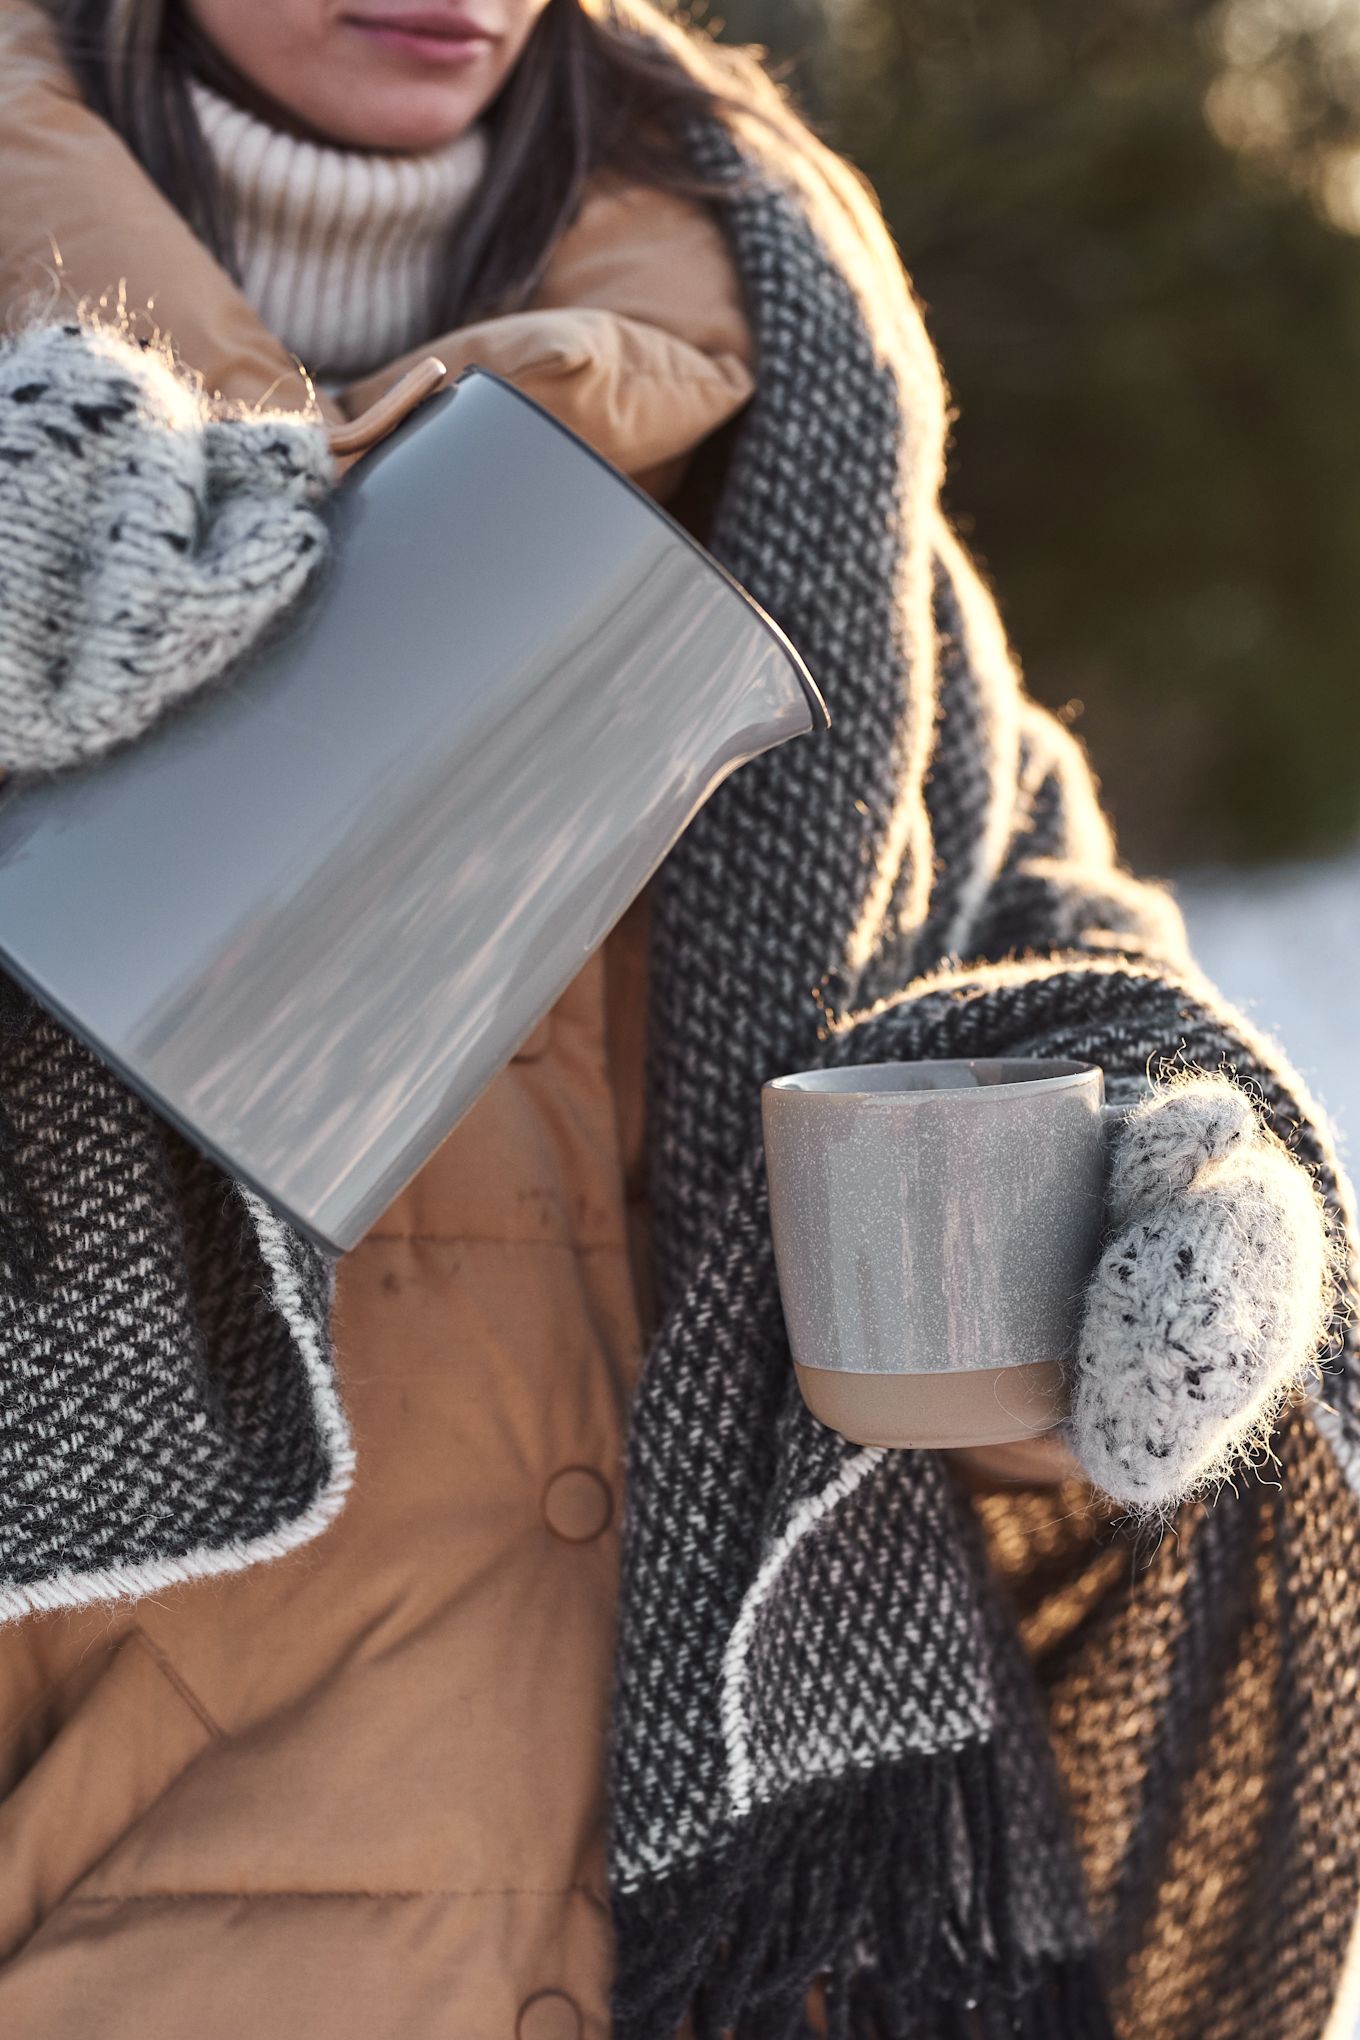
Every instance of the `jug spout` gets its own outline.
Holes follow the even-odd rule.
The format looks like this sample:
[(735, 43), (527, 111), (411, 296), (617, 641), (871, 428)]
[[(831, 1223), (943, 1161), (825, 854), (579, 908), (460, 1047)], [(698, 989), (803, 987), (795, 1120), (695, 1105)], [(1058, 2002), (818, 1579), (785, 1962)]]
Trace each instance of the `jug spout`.
[(831, 727), (831, 716), (820, 689), (800, 654), (786, 635), (765, 612), (753, 604), (771, 642), (770, 674), (771, 706), (780, 701), (795, 714), (798, 723), (797, 734), (825, 731)]
[(725, 714), (721, 728), (716, 729), (711, 790), (739, 766), (794, 737), (827, 730), (832, 720), (820, 690), (797, 650), (776, 624), (746, 598), (744, 606), (758, 627), (748, 628), (736, 650), (730, 685), (721, 689)]
[(332, 568), (309, 603), (231, 686), (210, 690), (97, 769), (9, 787), (0, 794), (0, 961), (133, 1082), (160, 1112), (316, 1240), (344, 1252), (365, 1233), (549, 1009), (658, 866), (714, 786), (747, 759), (829, 722), (821, 695), (790, 642), (678, 524), (522, 394), (474, 370), (413, 413), (348, 475), (332, 511)]

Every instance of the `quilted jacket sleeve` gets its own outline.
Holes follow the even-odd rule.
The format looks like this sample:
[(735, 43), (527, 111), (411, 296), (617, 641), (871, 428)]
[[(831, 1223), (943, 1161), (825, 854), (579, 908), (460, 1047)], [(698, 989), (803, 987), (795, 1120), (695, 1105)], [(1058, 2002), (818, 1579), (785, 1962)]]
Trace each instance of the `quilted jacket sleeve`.
[(83, 101), (61, 58), (51, 23), (32, 0), (0, 0), (0, 313), (9, 323), (60, 318), (79, 306), (169, 337), (179, 358), (228, 399), (301, 409), (316, 401), (329, 416), (357, 417), (415, 360), (437, 352), (454, 375), (474, 362), (514, 381), (605, 456), (664, 498), (675, 491), (690, 453), (746, 404), (753, 387), (751, 338), (730, 256), (707, 209), (686, 199), (603, 181), (591, 190), (527, 308), (437, 336), (334, 396), (314, 395), (302, 369), (143, 171), (119, 137)]
[[(668, 194), (603, 182), (589, 192), (578, 218), (555, 250), (530, 308), (466, 325), (430, 343), (454, 376), (472, 363), (491, 369), (515, 383), (616, 465), (664, 498), (674, 490), (688, 454), (744, 407), (754, 390), (754, 348), (730, 254), (717, 224), (702, 205)], [(373, 402), (381, 379), (369, 376), (346, 392), (343, 402), (351, 414)], [(387, 376), (415, 360), (414, 353), (383, 372)]]

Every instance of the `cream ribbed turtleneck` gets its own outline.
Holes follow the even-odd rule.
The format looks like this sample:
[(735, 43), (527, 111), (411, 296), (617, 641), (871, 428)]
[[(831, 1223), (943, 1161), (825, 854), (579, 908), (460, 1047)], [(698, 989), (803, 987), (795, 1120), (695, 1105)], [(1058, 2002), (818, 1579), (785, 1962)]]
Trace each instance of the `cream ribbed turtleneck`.
[(268, 125), (200, 84), (193, 85), (193, 102), (218, 175), (234, 236), (243, 289), (262, 319), (320, 380), (364, 375), (435, 335), (442, 268), (451, 232), (475, 190), (484, 166), (486, 143), (481, 129), (473, 129), (445, 148), (423, 155), (394, 156), (353, 151), (303, 140)]

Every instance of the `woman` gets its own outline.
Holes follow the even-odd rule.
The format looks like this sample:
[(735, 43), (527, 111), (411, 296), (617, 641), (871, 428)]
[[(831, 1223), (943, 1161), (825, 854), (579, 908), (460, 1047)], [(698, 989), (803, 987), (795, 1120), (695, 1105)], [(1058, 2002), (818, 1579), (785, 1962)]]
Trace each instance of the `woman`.
[[(1277, 1128), (1307, 1120), (1292, 1084), (1183, 971), (1175, 910), (1120, 874), (1072, 744), (1020, 697), (988, 602), (936, 514), (944, 407), (936, 369), (870, 204), (749, 63), (682, 36), (640, 1), (613, 14), (566, 0), (340, 10), (315, 0), (77, 0), (54, 19), (10, 0), (0, 127), (0, 286), (11, 309), (86, 300), (169, 335), (182, 360), (227, 399), (307, 406), (313, 377), (326, 415), (352, 418), (417, 354), (499, 369), (676, 508), (791, 630), (828, 686), (841, 735), (817, 756), (742, 774), (690, 832), (654, 887), (651, 967), (644, 906), (630, 915), (450, 1141), (339, 1271), (338, 1374), (361, 1470), (346, 1504), (348, 1439), (315, 1426), (315, 1469), (254, 1538), (128, 1540), (93, 1588), (78, 1564), (13, 1589), (26, 1609), (181, 1582), (147, 1597), (31, 1614), (0, 1638), (7, 1795), (0, 1817), (0, 2021), (32, 2035), (663, 2036), (689, 2022), (702, 2034), (1104, 2033), (1107, 1993), (1128, 2033), (1208, 2034), (1321, 2032), (1360, 1887), (1349, 1825), (1321, 1875), (1316, 1810), (1323, 1749), (1351, 1781), (1358, 1726), (1322, 1709), (1316, 1668), (1352, 1611), (1345, 1566), (1285, 1567), (1307, 1510), (1326, 1536), (1353, 1535), (1347, 1490), (1306, 1411), (1281, 1433), (1287, 1481), (1198, 1519), (1132, 1584), (1127, 1556), (1014, 1501), (982, 1505), (1044, 1669), (1076, 1852), (1025, 1671), (955, 1488), (934, 1459), (851, 1454), (790, 1395), (751, 1141), (760, 1076), (831, 1054), (1082, 1053), (1126, 1080), (1175, 1053), (1256, 1073)], [(1125, 1500), (1162, 1496), (1150, 1457), (1109, 1418), (1107, 1344), (1083, 1348), (1084, 1463)], [(326, 1336), (310, 1263), (257, 1222), (211, 1265), (293, 1301), (315, 1352)], [(1265, 1127), (1222, 1084), (1175, 1120), (1188, 1183), (1230, 1145), (1286, 1166)], [(1190, 1948), (1176, 1943), (1188, 1856), (1210, 1834), (1230, 1887)], [(943, 962), (1024, 952), (1038, 961), (935, 977), (827, 1045), (824, 1026)], [(1237, 1436), (1310, 1356), (1291, 1351), (1232, 1411)], [(623, 1427), (633, 1409), (628, 1542), (615, 1648)], [(1340, 1222), (1346, 1193), (1323, 1137), (1297, 1134)], [(1269, 1814), (1293, 1853), (1264, 1880), (1251, 1859)], [(294, 1545), (335, 1518), (323, 1541), (272, 1566), (231, 1566)], [(612, 1713), (612, 1830), (606, 1871), (605, 1740)], [(644, 1113), (644, 1015), (650, 1001), (652, 1090)]]

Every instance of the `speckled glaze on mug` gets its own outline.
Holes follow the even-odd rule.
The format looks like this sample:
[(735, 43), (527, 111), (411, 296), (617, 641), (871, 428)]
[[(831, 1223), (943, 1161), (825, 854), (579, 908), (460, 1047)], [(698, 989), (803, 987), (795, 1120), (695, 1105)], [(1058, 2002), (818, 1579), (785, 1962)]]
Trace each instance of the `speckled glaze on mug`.
[(857, 1443), (923, 1447), (994, 1444), (1041, 1434), (1064, 1415), (1062, 1366), (1075, 1336), (1081, 1295), (1094, 1264), (1100, 1235), (1105, 1183), (1104, 1084), (1100, 1069), (1071, 1062), (997, 1059), (872, 1065), (787, 1075), (763, 1086), (762, 1105), (773, 1236), (787, 1330), (802, 1392), (814, 1414)]

